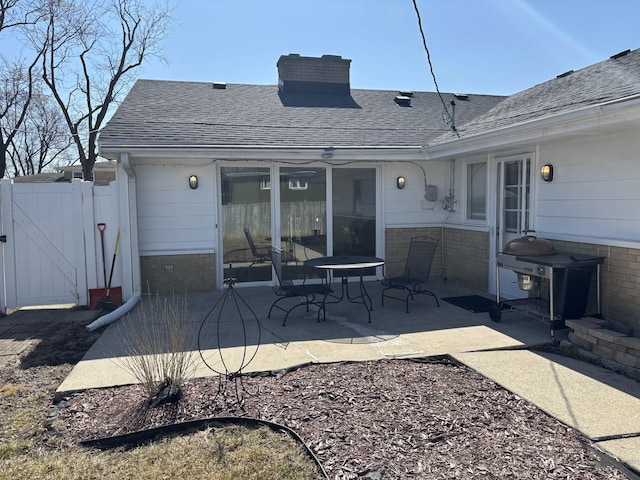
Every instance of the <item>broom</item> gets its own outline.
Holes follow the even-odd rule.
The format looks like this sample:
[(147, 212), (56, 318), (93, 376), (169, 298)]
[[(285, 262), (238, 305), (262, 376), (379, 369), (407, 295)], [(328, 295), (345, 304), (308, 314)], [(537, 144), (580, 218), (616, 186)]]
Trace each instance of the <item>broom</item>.
[(110, 293), (112, 278), (114, 270), (116, 257), (119, 243), (120, 229), (118, 228), (117, 232), (115, 245), (113, 257), (110, 272), (106, 293), (104, 297), (98, 302), (97, 307), (100, 310), (109, 312), (115, 310), (119, 305), (114, 304), (110, 299)]

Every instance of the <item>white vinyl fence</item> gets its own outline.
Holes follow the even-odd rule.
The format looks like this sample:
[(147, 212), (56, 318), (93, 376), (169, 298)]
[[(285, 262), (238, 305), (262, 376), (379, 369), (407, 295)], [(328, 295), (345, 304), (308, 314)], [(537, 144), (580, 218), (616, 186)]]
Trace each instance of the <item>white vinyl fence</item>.
[[(107, 262), (111, 261), (117, 229), (119, 225), (118, 216), (119, 208), (117, 182), (104, 187), (96, 187), (90, 182), (79, 181), (50, 183), (15, 183), (10, 179), (1, 179), (0, 184), (0, 313), (26, 306), (62, 304), (89, 305), (89, 289), (103, 287), (103, 269), (100, 238), (97, 223), (106, 223), (105, 242)], [(114, 285), (118, 285), (121, 270), (116, 262), (114, 274)]]

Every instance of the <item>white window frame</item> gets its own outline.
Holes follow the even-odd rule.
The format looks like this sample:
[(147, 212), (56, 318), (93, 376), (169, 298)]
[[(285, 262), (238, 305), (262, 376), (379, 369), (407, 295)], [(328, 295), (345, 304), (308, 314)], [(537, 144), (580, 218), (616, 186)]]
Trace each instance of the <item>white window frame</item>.
[[(477, 160), (471, 160), (464, 163), (464, 180), (463, 217), (465, 223), (480, 225), (486, 225), (489, 217), (489, 191), (490, 171), (488, 159), (479, 159)], [(484, 218), (470, 218), (471, 212), (469, 206), (469, 202), (472, 192), (470, 191), (469, 180), (470, 168), (477, 165), (484, 165), (485, 169), (485, 176), (483, 185), (484, 189)]]

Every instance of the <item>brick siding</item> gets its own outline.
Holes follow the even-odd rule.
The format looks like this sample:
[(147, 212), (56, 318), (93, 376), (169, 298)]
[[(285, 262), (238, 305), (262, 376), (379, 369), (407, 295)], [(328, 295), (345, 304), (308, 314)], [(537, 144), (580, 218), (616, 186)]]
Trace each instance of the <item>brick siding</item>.
[[(621, 247), (612, 247), (573, 242), (553, 241), (556, 250), (582, 254), (600, 255), (607, 257), (601, 268), (601, 307), (603, 317), (623, 324), (631, 328), (635, 336), (640, 336), (640, 250)], [(595, 282), (592, 281), (589, 308), (594, 308), (593, 303), (595, 298)]]
[(385, 272), (387, 276), (392, 276), (402, 274), (411, 236), (428, 236), (438, 240), (438, 245), (433, 262), (430, 276), (431, 280), (445, 278), (482, 291), (487, 291), (488, 280), (489, 233), (457, 229), (451, 229), (436, 227), (425, 227), (421, 228), (407, 228), (387, 229), (385, 233), (386, 243), (385, 260), (386, 258)]
[(488, 291), (489, 253), (489, 233), (485, 232), (450, 228), (445, 228), (444, 232), (445, 268), (444, 274), (446, 278), (482, 291)]
[(215, 261), (215, 254), (193, 254), (191, 255), (173, 255), (147, 256), (141, 257), (141, 272), (143, 293), (177, 294), (212, 291), (216, 290)]
[(430, 273), (430, 280), (439, 279), (442, 274), (442, 251), (441, 230), (439, 227), (433, 228), (423, 227), (425, 228), (408, 228), (386, 229), (385, 234), (385, 275), (388, 277), (402, 275), (408, 253), (410, 241), (411, 237), (424, 236), (430, 237), (438, 241)]

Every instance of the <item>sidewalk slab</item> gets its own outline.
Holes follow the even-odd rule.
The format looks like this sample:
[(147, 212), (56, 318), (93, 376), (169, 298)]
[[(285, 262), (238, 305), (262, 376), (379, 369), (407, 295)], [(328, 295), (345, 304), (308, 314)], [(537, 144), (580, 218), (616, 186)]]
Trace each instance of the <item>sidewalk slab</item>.
[(470, 352), (453, 353), (452, 357), (531, 403), (562, 422), (574, 428), (597, 443), (599, 448), (628, 465), (637, 472), (640, 472), (640, 383), (606, 369), (574, 359), (546, 353), (538, 353), (525, 350), (510, 351)]
[(598, 447), (610, 455), (626, 464), (637, 472), (640, 472), (640, 437), (633, 437), (631, 438), (624, 438), (597, 442)]
[(573, 359), (551, 354), (533, 352), (526, 350), (464, 353), (453, 353), (454, 358), (499, 384), (503, 387), (536, 405), (547, 413), (581, 432), (592, 439), (621, 435), (640, 434), (640, 384), (608, 370)]
[[(211, 347), (209, 342), (203, 342), (209, 346), (202, 350), (203, 361), (197, 349), (192, 349), (195, 360), (195, 377), (207, 377), (220, 373), (241, 371), (248, 373), (276, 371), (313, 363), (327, 363), (351, 361), (368, 361), (389, 358), (414, 358), (443, 355), (466, 350), (523, 347), (521, 342), (485, 326), (462, 327), (394, 335), (389, 333), (380, 326), (362, 326), (342, 319), (338, 326), (333, 319), (323, 323), (322, 328), (335, 331), (339, 330), (341, 335), (326, 339), (310, 339), (288, 340), (268, 329), (264, 329), (260, 346), (256, 349), (256, 345), (232, 346), (220, 349)], [(91, 388), (104, 388), (137, 383), (126, 367), (130, 357), (122, 346), (122, 334), (118, 332), (118, 325), (104, 332), (100, 342), (93, 346), (59, 386), (55, 398), (63, 398), (71, 393)], [(252, 356), (252, 362), (243, 365)], [(311, 327), (317, 327), (316, 323), (311, 323)]]

